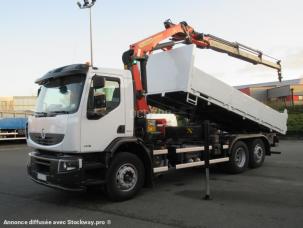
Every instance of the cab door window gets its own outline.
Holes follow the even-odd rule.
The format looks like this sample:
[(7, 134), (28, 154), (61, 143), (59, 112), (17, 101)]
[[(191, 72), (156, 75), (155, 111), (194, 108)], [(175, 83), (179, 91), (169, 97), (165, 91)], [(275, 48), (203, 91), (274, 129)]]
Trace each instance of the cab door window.
[[(93, 82), (92, 83), (89, 94), (88, 105), (88, 118), (91, 119), (98, 119), (107, 114), (119, 106), (120, 102), (120, 83), (118, 79), (112, 79), (104, 76), (105, 82), (103, 87), (97, 87), (99, 88), (94, 87)], [(96, 108), (96, 104), (95, 103), (100, 101), (98, 101), (101, 96), (101, 100), (104, 99), (102, 107), (98, 106), (97, 110)], [(96, 76), (99, 77), (101, 76)]]

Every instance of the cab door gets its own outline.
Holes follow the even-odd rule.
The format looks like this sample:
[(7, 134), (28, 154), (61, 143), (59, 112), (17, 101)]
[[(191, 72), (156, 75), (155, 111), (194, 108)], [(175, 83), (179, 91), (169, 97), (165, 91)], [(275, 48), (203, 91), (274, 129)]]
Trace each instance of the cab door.
[[(124, 89), (123, 78), (115, 76), (103, 75), (94, 75), (93, 78), (88, 89), (86, 108), (83, 108), (81, 126), (81, 152), (97, 152), (102, 151), (116, 138), (125, 136), (125, 104)], [(94, 77), (102, 77), (104, 80), (104, 85), (100, 87), (93, 86)], [(103, 106), (96, 109), (96, 97), (104, 97), (104, 102), (102, 101)]]

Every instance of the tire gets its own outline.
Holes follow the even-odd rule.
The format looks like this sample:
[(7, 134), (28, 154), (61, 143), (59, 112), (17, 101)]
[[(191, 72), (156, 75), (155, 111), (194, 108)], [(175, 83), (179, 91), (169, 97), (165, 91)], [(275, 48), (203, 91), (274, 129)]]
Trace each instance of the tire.
[(249, 165), (251, 168), (255, 168), (259, 167), (263, 165), (265, 159), (266, 151), (263, 140), (261, 139), (257, 139), (253, 140), (249, 147)]
[(226, 171), (230, 173), (235, 174), (241, 173), (245, 171), (247, 169), (249, 161), (249, 154), (247, 145), (242, 141), (237, 141), (233, 146), (231, 150), (230, 160), (226, 167)]
[(144, 167), (142, 161), (135, 155), (131, 153), (125, 152), (119, 152), (114, 158), (107, 173), (107, 178), (106, 176), (107, 183), (105, 187), (107, 195), (112, 201), (123, 201), (131, 198), (135, 196), (139, 192), (142, 187), (144, 183), (145, 175)]

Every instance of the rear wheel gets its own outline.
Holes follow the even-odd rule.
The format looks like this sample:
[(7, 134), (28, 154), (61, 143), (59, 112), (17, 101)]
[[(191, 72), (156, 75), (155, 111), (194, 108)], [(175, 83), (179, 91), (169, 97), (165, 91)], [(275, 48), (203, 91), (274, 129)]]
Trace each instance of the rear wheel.
[(121, 201), (129, 199), (136, 195), (142, 187), (144, 182), (144, 175), (145, 177), (144, 168), (142, 162), (136, 155), (129, 153), (125, 152), (121, 152), (115, 156), (108, 171), (107, 176), (106, 192), (110, 199), (114, 201)]
[(241, 173), (245, 171), (247, 169), (248, 165), (249, 156), (248, 149), (246, 145), (243, 141), (237, 141), (233, 146), (231, 150), (230, 160), (228, 164), (227, 162), (227, 171), (234, 174)]
[(263, 140), (259, 139), (254, 139), (250, 145), (249, 150), (249, 154), (250, 160), (249, 164), (251, 168), (256, 168), (262, 166), (263, 162), (264, 163), (266, 151), (265, 152), (265, 148)]

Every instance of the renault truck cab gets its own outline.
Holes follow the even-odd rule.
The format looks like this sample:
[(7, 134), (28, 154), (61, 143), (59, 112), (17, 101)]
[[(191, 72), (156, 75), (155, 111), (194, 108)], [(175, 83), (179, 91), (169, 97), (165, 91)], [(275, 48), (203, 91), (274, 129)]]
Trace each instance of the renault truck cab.
[(99, 153), (105, 151), (113, 140), (119, 138), (132, 137), (134, 121), (133, 106), (133, 90), (131, 74), (128, 70), (118, 70), (98, 68), (92, 68), (85, 64), (77, 64), (62, 67), (51, 71), (35, 82), (40, 85), (35, 115), (29, 119), (28, 125), (27, 144), (35, 150), (30, 153), (30, 161), (28, 167), (28, 173), (34, 181), (48, 186), (71, 190), (82, 190), (87, 186), (104, 182), (104, 172), (100, 172), (105, 166), (107, 157)]

